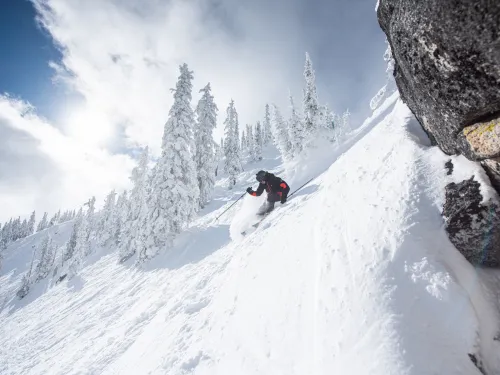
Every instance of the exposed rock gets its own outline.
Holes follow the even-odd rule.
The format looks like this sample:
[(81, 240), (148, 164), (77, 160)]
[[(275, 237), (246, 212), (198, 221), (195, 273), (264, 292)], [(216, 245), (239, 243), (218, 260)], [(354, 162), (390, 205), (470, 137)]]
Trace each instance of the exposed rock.
[[(377, 16), (391, 46), (395, 63), (394, 77), (402, 97), (426, 131), (445, 153), (451, 154), (460, 153), (472, 160), (484, 160), (500, 156), (500, 13), (500, 1), (492, 0), (380, 0)], [(497, 159), (483, 164), (489, 175), (500, 166)]]
[(481, 162), (481, 163), (486, 171), (487, 175), (488, 175), (493, 186), (497, 191), (498, 192), (500, 192), (500, 156), (499, 158), (487, 159)]
[(500, 208), (492, 202), (482, 203), (483, 198), (480, 191), (480, 184), (472, 178), (459, 183), (451, 183), (446, 186), (446, 192), (445, 203), (443, 209), (443, 215), (445, 219), (445, 228), (451, 241), (470, 263), (474, 265), (481, 265), (493, 267), (500, 267)]
[(452, 175), (453, 171), (453, 164), (451, 159), (449, 160), (445, 163), (445, 167), (447, 171), (447, 175)]

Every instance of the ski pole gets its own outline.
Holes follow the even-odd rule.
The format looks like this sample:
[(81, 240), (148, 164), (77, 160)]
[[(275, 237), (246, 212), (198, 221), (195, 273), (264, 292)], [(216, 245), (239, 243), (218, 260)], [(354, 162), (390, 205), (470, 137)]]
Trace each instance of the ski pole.
[(247, 194), (246, 192), (238, 198), (234, 203), (221, 214), (216, 218), (216, 221), (230, 209), (240, 200)]
[(309, 180), (293, 192), (287, 197), (289, 198), (300, 190), (316, 178), (312, 178)]

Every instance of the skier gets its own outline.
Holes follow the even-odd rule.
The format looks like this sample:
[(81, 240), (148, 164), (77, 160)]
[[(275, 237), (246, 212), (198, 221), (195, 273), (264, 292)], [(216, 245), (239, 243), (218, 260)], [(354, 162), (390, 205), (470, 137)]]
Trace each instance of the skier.
[(270, 212), (274, 209), (275, 202), (280, 201), (283, 205), (286, 201), (290, 188), (287, 183), (280, 178), (269, 172), (261, 170), (256, 175), (256, 180), (259, 182), (259, 186), (255, 192), (251, 187), (246, 188), (247, 193), (253, 196), (260, 196), (266, 189), (267, 195), (267, 201), (259, 210), (257, 214), (260, 215), (264, 215)]

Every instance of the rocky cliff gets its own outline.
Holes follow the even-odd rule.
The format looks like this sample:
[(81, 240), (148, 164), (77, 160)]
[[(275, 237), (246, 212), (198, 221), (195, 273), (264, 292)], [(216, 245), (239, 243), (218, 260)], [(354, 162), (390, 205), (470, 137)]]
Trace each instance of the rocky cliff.
[[(377, 12), (379, 22), (391, 45), (395, 63), (394, 76), (402, 98), (412, 111), (433, 142), (448, 154), (462, 154), (471, 160), (481, 163), (496, 190), (500, 192), (500, 0), (421, 0), (381, 0)], [(459, 220), (451, 226), (456, 234), (458, 225), (474, 238), (490, 237), (499, 241), (489, 245), (496, 249), (500, 249), (500, 233), (495, 234), (498, 221), (498, 210), (485, 208), (495, 215), (489, 215), (492, 221), (479, 228), (473, 228), (474, 219)], [(458, 207), (452, 208), (460, 189), (455, 186), (449, 186), (448, 191), (446, 212), (457, 211)], [(482, 253), (481, 241), (469, 241), (466, 250), (457, 246), (462, 253)], [(472, 197), (479, 189), (469, 189), (468, 198)], [(471, 205), (477, 204), (477, 197), (470, 200)], [(480, 232), (488, 227), (488, 234)], [(454, 235), (448, 230), (453, 243)], [(468, 215), (465, 210), (460, 215)], [(490, 265), (496, 265), (495, 259)]]

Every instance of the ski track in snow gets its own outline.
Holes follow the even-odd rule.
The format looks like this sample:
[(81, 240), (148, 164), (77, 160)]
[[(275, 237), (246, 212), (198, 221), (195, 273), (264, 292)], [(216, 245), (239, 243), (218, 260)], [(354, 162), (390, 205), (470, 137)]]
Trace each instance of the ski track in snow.
[[(0, 332), (0, 374), (167, 374), (178, 375), (265, 374), (282, 375), (325, 374), (480, 374), (467, 355), (472, 352), (483, 356), (483, 365), (489, 374), (500, 374), (500, 348), (495, 338), (499, 331), (498, 320), (500, 276), (493, 270), (477, 271), (451, 246), (443, 230), (440, 213), (444, 184), (451, 179), (439, 165), (450, 159), (432, 147), (407, 108), (393, 95), (324, 162), (311, 168), (323, 173), (285, 205), (277, 208), (249, 235), (230, 240), (230, 225), (251, 200), (238, 204), (216, 222), (217, 217), (254, 182), (255, 171), (264, 168), (288, 176), (276, 155), (269, 151), (262, 163), (250, 164), (240, 177), (243, 182), (228, 193), (226, 178), (219, 179), (213, 202), (202, 211), (198, 220), (176, 240), (175, 247), (140, 270), (129, 264), (119, 265), (115, 254), (104, 249), (93, 257), (79, 276), (56, 285), (52, 279), (39, 284), (20, 302), (13, 297), (31, 258), (31, 246), (44, 238), (41, 232), (11, 246), (0, 276), (1, 319)], [(56, 243), (63, 245), (72, 227), (68, 223), (52, 229)], [(291, 173), (292, 190), (310, 177), (305, 172)], [(474, 166), (458, 157), (454, 159), (475, 174)]]

